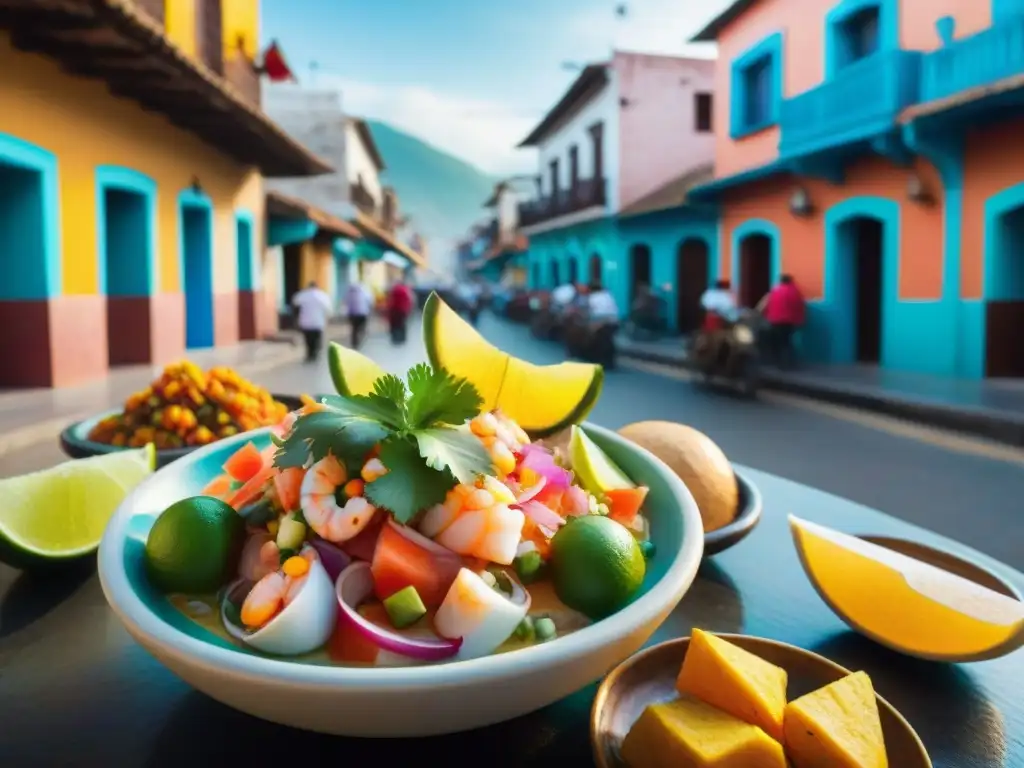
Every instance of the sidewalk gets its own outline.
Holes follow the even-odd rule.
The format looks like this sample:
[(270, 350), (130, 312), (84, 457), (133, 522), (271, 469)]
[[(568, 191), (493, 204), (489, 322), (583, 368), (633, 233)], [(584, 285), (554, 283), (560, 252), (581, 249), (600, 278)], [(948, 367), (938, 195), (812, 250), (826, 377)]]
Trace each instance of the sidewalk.
[[(809, 366), (790, 372), (767, 367), (762, 373), (765, 389), (792, 393), (829, 402), (871, 410), (911, 421), (973, 434), (1006, 444), (1024, 447), (1024, 380), (959, 380), (921, 374), (893, 372), (866, 366)], [(639, 343), (623, 337), (617, 340), (621, 357), (683, 367), (687, 367), (687, 358), (682, 339), (678, 338)]]
[[(0, 390), (0, 455), (43, 440), (54, 439), (68, 423), (119, 406), (128, 395), (145, 387), (161, 372), (163, 366), (132, 366), (115, 369), (104, 379), (81, 386), (56, 389)], [(304, 353), (300, 345), (256, 341), (225, 348), (189, 351), (187, 357), (205, 369), (217, 365), (229, 366), (248, 376), (299, 360)]]

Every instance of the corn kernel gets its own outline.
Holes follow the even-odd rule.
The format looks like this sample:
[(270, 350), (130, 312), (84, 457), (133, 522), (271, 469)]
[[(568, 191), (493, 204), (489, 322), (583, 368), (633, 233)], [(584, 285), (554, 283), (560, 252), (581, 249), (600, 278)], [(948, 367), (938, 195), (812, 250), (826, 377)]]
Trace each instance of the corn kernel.
[(294, 556), (287, 559), (282, 566), (282, 569), (287, 576), (294, 578), (299, 578), (307, 574), (310, 567), (309, 562), (306, 558), (299, 556)]
[(366, 462), (363, 467), (361, 473), (362, 479), (367, 483), (372, 482), (387, 473), (387, 469), (379, 459), (373, 458)]
[(494, 436), (497, 430), (498, 422), (492, 413), (484, 413), (473, 419), (470, 423), (470, 430), (479, 437)]
[(266, 527), (268, 532), (271, 536), (276, 538), (279, 528), (279, 521), (275, 519), (267, 522)]

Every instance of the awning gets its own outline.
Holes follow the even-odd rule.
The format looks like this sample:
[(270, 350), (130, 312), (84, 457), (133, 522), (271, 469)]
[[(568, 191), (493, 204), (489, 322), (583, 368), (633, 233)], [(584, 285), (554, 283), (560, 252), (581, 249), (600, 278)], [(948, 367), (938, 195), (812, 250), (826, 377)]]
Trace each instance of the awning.
[(636, 216), (680, 207), (688, 203), (690, 191), (713, 180), (714, 176), (714, 168), (712, 164), (706, 164), (690, 169), (685, 173), (625, 208), (619, 216), (625, 217)]
[[(10, 29), (12, 42), (18, 49), (40, 54), (58, 61), (64, 70), (74, 75), (105, 81), (112, 94), (137, 102), (143, 109), (163, 115), (177, 126), (192, 133), (239, 163), (257, 167), (266, 176), (312, 176), (330, 173), (334, 169), (289, 136), (224, 78), (229, 62), (220, 62), (220, 73), (182, 52), (164, 33), (163, 19), (152, 16), (132, 0), (0, 0), (0, 28)], [(253, 73), (253, 84), (258, 90), (258, 76)]]
[(364, 213), (357, 210), (352, 222), (366, 240), (375, 242), (381, 249), (381, 257), (384, 251), (393, 251), (408, 260), (415, 267), (426, 267), (426, 261), (421, 255), (387, 231), (371, 217)]
[(289, 220), (305, 220), (315, 225), (317, 231), (326, 235), (357, 240), (361, 237), (359, 230), (348, 222), (324, 211), (303, 200), (274, 191), (269, 191), (266, 195), (266, 215), (271, 218), (276, 217)]

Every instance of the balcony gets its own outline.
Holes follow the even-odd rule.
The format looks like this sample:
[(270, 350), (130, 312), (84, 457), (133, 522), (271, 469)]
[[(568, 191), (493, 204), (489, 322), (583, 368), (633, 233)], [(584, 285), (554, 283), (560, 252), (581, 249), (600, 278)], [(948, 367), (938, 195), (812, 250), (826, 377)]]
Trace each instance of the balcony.
[(355, 183), (350, 185), (350, 199), (353, 205), (366, 215), (376, 218), (377, 212), (377, 203), (371, 192), (362, 183)]
[(926, 102), (942, 99), (967, 90), (992, 84), (1003, 79), (1024, 73), (1024, 16), (998, 22), (984, 31), (953, 42), (924, 56), (921, 77), (921, 101)]
[(797, 157), (835, 149), (874, 138), (890, 130), (902, 110), (918, 101), (920, 89), (921, 54), (913, 51), (893, 50), (877, 53), (842, 69), (832, 78), (820, 85), (783, 102), (780, 115), (781, 137), (779, 151), (782, 157)]
[(576, 185), (567, 190), (556, 190), (554, 194), (537, 200), (519, 204), (519, 224), (524, 227), (536, 225), (550, 220), (596, 207), (603, 207), (607, 204), (606, 185), (606, 178), (593, 178), (578, 181)]
[(225, 78), (228, 82), (249, 105), (257, 109), (261, 108), (261, 78), (257, 72), (254, 64), (246, 55), (243, 50), (239, 50), (225, 62), (224, 73)]
[(195, 27), (196, 41), (196, 49), (198, 57), (207, 68), (218, 75), (224, 76), (225, 72), (223, 50), (223, 14), (221, 0), (199, 0), (196, 7)]

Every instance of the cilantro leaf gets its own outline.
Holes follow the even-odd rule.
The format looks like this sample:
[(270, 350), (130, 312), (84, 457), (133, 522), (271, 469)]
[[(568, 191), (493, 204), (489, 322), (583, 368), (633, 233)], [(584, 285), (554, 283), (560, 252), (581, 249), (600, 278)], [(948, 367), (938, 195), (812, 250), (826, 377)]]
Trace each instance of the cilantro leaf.
[(407, 406), (409, 428), (413, 430), (427, 429), (442, 424), (458, 425), (477, 415), (480, 411), (483, 401), (475, 387), (465, 379), (457, 378), (442, 368), (433, 368), (425, 364), (418, 364), (410, 370), (407, 377), (410, 394)]
[(366, 416), (349, 414), (332, 408), (302, 415), (296, 421), (289, 435), (275, 453), (273, 465), (279, 468), (303, 467), (312, 462), (320, 461), (330, 453), (342, 460), (361, 460), (379, 442), (392, 433), (384, 424)]
[(419, 454), (426, 462), (428, 466), (436, 470), (446, 470), (460, 482), (469, 484), (475, 482), (480, 475), (493, 474), (493, 466), (491, 458), (482, 443), (470, 433), (452, 428), (442, 427), (416, 431), (413, 435), (417, 443)]
[(354, 395), (346, 396), (328, 395), (321, 397), (321, 403), (328, 406), (332, 410), (350, 417), (359, 417), (376, 421), (396, 431), (404, 428), (404, 405), (387, 399), (376, 393), (368, 395)]
[(419, 512), (443, 501), (451, 488), (455, 486), (456, 480), (449, 472), (433, 469), (425, 463), (416, 444), (410, 440), (393, 436), (381, 444), (379, 458), (388, 470), (387, 474), (365, 485), (365, 496), (376, 506), (390, 510), (399, 523), (408, 523)]

